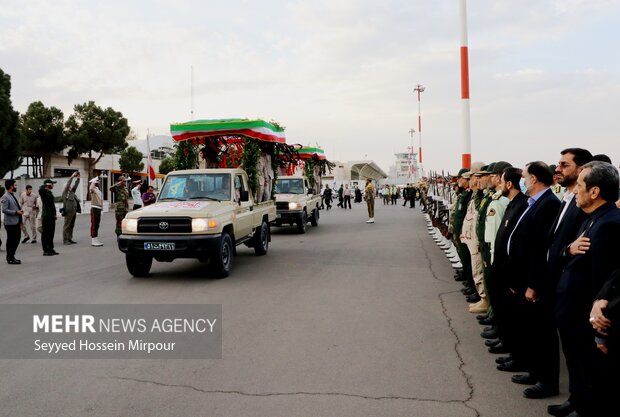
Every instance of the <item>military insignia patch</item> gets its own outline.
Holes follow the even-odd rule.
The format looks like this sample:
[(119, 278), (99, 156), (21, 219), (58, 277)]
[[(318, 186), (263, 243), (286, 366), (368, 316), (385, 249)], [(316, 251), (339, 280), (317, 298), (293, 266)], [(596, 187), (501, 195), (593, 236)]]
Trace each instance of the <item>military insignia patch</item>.
[(494, 216), (496, 213), (495, 209), (491, 208), (488, 213), (487, 216)]

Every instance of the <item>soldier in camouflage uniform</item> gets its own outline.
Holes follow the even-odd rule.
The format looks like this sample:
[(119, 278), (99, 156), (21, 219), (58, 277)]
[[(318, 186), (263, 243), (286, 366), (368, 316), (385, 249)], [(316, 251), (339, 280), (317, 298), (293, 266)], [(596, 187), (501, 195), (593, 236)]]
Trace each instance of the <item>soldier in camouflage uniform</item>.
[(464, 294), (469, 295), (475, 290), (473, 282), (471, 267), (471, 257), (467, 246), (460, 240), (465, 212), (471, 198), (472, 193), (469, 187), (469, 169), (464, 168), (459, 171), (457, 180), (459, 188), (459, 194), (457, 199), (455, 200), (453, 212), (451, 216), (452, 239), (462, 264), (462, 273), (460, 278), (465, 284)]
[(487, 303), (483, 286), (483, 274), (482, 259), (476, 226), (480, 206), (483, 196), (483, 191), (479, 188), (480, 176), (473, 176), (477, 173), (485, 166), (483, 163), (478, 162), (473, 164), (470, 173), (470, 187), (473, 193), (465, 214), (461, 236), (461, 241), (467, 245), (471, 256), (472, 276), (477, 293), (469, 297), (466, 301), (470, 302), (469, 309), (470, 313), (486, 313), (487, 307)]
[(490, 188), (490, 175), (494, 167), (494, 163), (484, 167), (476, 174), (479, 178), (479, 187), (482, 192), (475, 228), (479, 244), (482, 263), (482, 278), (483, 276), (480, 306), (480, 310), (486, 308), (489, 314), (490, 304), (488, 298), (488, 293), (486, 289), (486, 282), (490, 272), (491, 260), (491, 253), (490, 248), (485, 242), (485, 230), (488, 208), (492, 200), (493, 193)]
[(122, 221), (128, 213), (128, 204), (129, 196), (125, 182), (126, 182), (126, 177), (121, 177), (119, 181), (109, 189), (111, 192), (115, 193), (115, 213), (116, 223), (115, 232), (117, 236), (120, 236), (122, 232)]

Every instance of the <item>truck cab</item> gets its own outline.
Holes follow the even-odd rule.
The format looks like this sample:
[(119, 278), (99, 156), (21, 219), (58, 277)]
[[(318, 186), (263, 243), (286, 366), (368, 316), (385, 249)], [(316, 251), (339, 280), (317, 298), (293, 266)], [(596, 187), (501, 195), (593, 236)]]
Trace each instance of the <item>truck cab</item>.
[(257, 204), (249, 191), (247, 174), (241, 169), (196, 169), (170, 172), (166, 177), (155, 204), (130, 212), (122, 222), (122, 233), (118, 238), (119, 249), (126, 254), (126, 262), (129, 272), (135, 276), (148, 276), (153, 260), (167, 263), (178, 258), (193, 258), (209, 263), (211, 271), (218, 277), (228, 276), (232, 267), (232, 261), (238, 245), (243, 244), (254, 249), (257, 255), (267, 254), (270, 237), (270, 223), (276, 219), (275, 203), (271, 200)]
[(319, 211), (321, 200), (320, 195), (313, 189), (309, 185), (308, 177), (303, 176), (279, 176), (276, 181), (275, 189), (276, 197), (276, 207), (277, 211), (276, 218), (274, 225), (279, 227), (286, 226), (296, 226), (298, 233), (305, 233), (307, 230), (307, 223), (310, 222), (314, 226), (318, 226), (318, 221), (320, 216)]

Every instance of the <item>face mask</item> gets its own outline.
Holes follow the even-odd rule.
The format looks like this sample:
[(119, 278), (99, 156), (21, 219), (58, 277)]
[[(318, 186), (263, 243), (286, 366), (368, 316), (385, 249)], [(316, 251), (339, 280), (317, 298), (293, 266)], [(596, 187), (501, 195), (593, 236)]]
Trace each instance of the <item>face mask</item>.
[(527, 190), (527, 188), (525, 184), (525, 181), (522, 177), (519, 182), (519, 184), (521, 191), (525, 194)]

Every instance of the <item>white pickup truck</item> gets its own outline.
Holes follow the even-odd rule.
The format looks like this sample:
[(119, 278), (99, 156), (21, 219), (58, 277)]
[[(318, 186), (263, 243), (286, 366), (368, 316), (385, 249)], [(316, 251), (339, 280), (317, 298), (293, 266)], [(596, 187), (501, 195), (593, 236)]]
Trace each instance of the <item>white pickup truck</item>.
[(126, 265), (132, 275), (137, 277), (148, 276), (154, 259), (161, 262), (169, 262), (178, 258), (195, 258), (203, 262), (208, 262), (210, 272), (218, 277), (226, 277), (230, 274), (237, 245), (243, 244), (253, 248), (257, 255), (267, 254), (270, 238), (270, 224), (276, 219), (276, 208), (273, 200), (256, 204), (249, 189), (247, 173), (241, 169), (196, 169), (170, 172), (166, 177), (155, 204), (128, 213), (122, 224), (122, 232), (118, 240), (119, 249), (126, 254)]
[(307, 223), (310, 222), (314, 226), (318, 226), (318, 221), (320, 216), (319, 209), (321, 202), (321, 196), (309, 187), (308, 179), (304, 176), (278, 176), (276, 183), (276, 200), (277, 216), (274, 225), (279, 227), (286, 225), (296, 225), (298, 233), (305, 233), (307, 229)]

